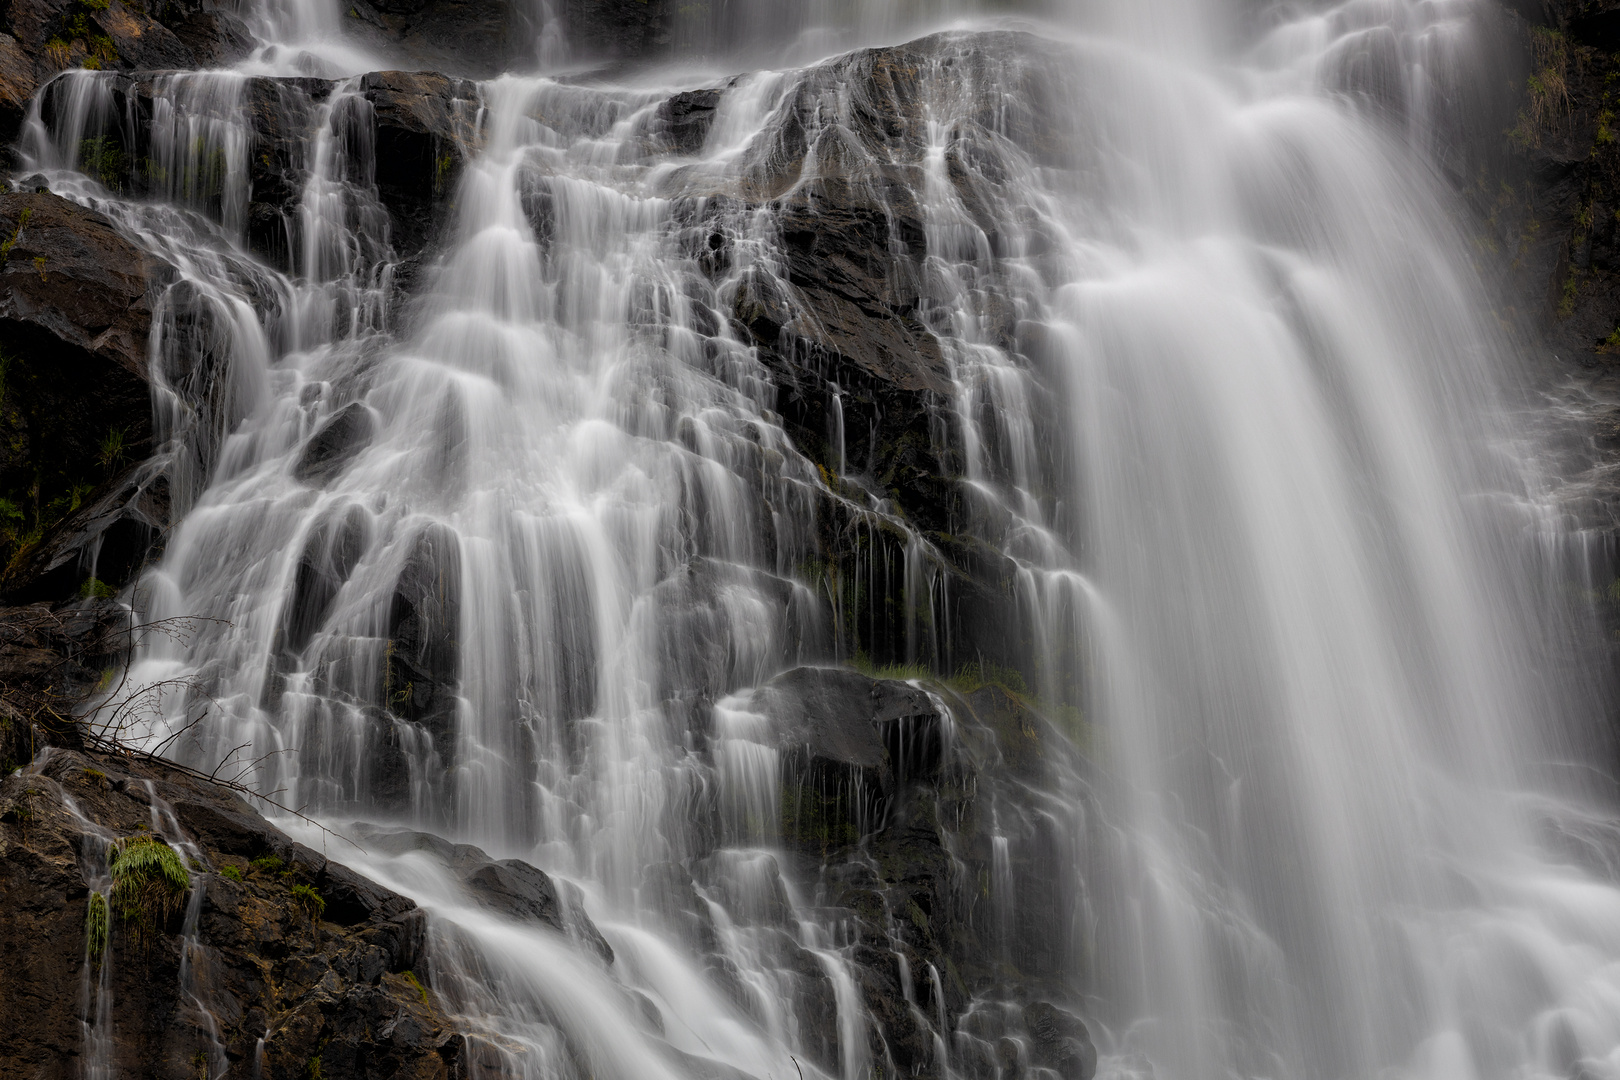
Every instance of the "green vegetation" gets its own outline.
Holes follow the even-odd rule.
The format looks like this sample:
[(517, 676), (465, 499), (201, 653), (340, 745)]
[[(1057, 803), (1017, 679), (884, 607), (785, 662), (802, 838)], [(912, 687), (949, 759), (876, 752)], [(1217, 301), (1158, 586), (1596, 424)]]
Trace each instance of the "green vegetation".
[(1558, 131), (1571, 112), (1568, 78), (1571, 56), (1567, 42), (1560, 31), (1544, 28), (1534, 28), (1531, 34), (1534, 58), (1534, 71), (1527, 77), (1525, 87), (1525, 103), (1519, 113), (1515, 127), (1508, 132), (1509, 139), (1522, 147), (1540, 146), (1543, 134)]
[(79, 170), (96, 179), (105, 187), (113, 191), (121, 191), (126, 173), (126, 158), (121, 143), (103, 136), (97, 136), (80, 141), (78, 163)]
[(852, 819), (851, 808), (837, 795), (829, 796), (812, 782), (801, 782), (795, 785), (784, 784), (781, 796), (780, 819), (783, 839), (788, 842), (818, 849), (824, 853), (833, 848), (849, 845), (859, 841), (859, 833)]
[(25, 207), (20, 211), (17, 226), (9, 238), (0, 242), (0, 265), (8, 260), (11, 251), (27, 226), (32, 216), (32, 207)]
[(243, 882), (243, 877), (240, 871), (237, 867), (230, 865), (226, 865), (220, 871), (220, 876), (239, 884)]
[(306, 1067), (306, 1080), (324, 1080), (321, 1064), (321, 1058), (317, 1055), (309, 1060)]
[(100, 770), (89, 768), (83, 769), (83, 776), (86, 782), (95, 785), (99, 785), (103, 783), (107, 780), (106, 774)]
[(125, 838), (114, 846), (110, 867), (113, 880), (112, 903), (119, 915), (130, 927), (132, 940), (143, 945), (178, 908), (190, 885), (190, 876), (175, 849), (157, 837), (147, 835)]
[(294, 904), (308, 915), (312, 922), (318, 923), (326, 908), (326, 902), (317, 889), (307, 884), (295, 884), (289, 887), (289, 892)]
[(955, 676), (945, 681), (948, 686), (960, 693), (970, 694), (986, 686), (997, 686), (1015, 695), (1024, 695), (1028, 693), (1022, 673), (1016, 669), (1003, 667), (992, 662), (974, 661), (962, 666)]
[(251, 860), (250, 865), (254, 871), (270, 874), (278, 874), (284, 871), (285, 867), (283, 860), (273, 855), (268, 855)]
[(85, 580), (80, 589), (80, 597), (86, 599), (111, 599), (117, 595), (117, 590), (93, 575)]
[(104, 954), (108, 938), (108, 907), (105, 895), (98, 891), (90, 894), (86, 919), (86, 932), (87, 952), (93, 964), (99, 964)]
[(121, 427), (110, 427), (98, 446), (97, 461), (108, 470), (122, 466), (125, 462), (125, 440), (126, 430)]
[(411, 970), (407, 970), (401, 973), (403, 979), (415, 990), (423, 1004), (428, 1004), (428, 995), (426, 989)]
[(1557, 313), (1560, 318), (1569, 318), (1573, 313), (1574, 305), (1579, 293), (1580, 286), (1578, 272), (1572, 268), (1562, 287), (1561, 296), (1557, 309)]
[(898, 680), (902, 681), (932, 678), (932, 670), (925, 664), (898, 664), (876, 665), (862, 652), (858, 652), (852, 662), (852, 667), (871, 678)]
[(111, 0), (78, 0), (62, 16), (56, 33), (46, 42), (45, 51), (52, 64), (58, 67), (66, 67), (71, 63), (73, 46), (76, 42), (82, 44), (86, 54), (81, 66), (87, 69), (100, 70), (117, 65), (120, 57), (114, 42), (93, 19), (93, 15), (107, 11)]

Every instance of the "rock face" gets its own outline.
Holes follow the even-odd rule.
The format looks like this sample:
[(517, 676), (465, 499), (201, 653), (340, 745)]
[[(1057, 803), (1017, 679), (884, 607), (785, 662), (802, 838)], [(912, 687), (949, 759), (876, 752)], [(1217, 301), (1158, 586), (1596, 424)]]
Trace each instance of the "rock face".
[(400, 54), (418, 66), (479, 78), (491, 77), (519, 62), (531, 58), (538, 29), (521, 5), (507, 0), (356, 0), (347, 7), (350, 25), (348, 29), (363, 41), (369, 41)]
[(155, 297), (172, 275), (167, 265), (130, 245), (102, 215), (55, 196), (40, 194), (0, 195), (0, 281), (0, 349), (5, 371), (0, 403), (4, 450), (0, 455), (0, 531), (5, 531), (7, 556), (24, 555), (7, 573), (9, 593), (25, 598), (70, 595), (93, 572), (102, 580), (121, 585), (143, 558), (154, 532), (166, 523), (166, 496), (161, 483), (142, 473), (139, 463), (151, 452), (152, 414), (148, 346)]
[[(331, 125), (350, 148), (344, 179), (375, 190), (377, 203), (353, 210), (359, 218), (375, 207), (381, 219), (365, 222), (371, 258), (412, 258), (433, 239), (449, 208), (447, 199), (466, 160), (482, 141), (474, 122), (480, 105), (475, 85), (432, 72), (381, 71), (363, 76), (358, 93), (333, 102), (334, 81), (313, 78), (253, 78), (195, 85), (192, 107), (225, 123), (243, 124), (249, 144), (244, 163), (250, 195), (245, 210), (246, 241), (252, 250), (290, 271), (302, 254), (294, 250), (302, 196), (312, 165), (313, 139), (322, 122)], [(156, 158), (154, 116), (166, 115), (159, 103), (178, 92), (166, 74), (101, 75), (101, 103), (78, 134), (81, 146), (94, 146), (94, 159), (83, 166), (107, 187), (126, 194), (173, 197), (174, 170)], [(222, 212), (222, 174), (189, 179), (190, 188), (205, 193), (198, 208), (217, 218)], [(40, 107), (47, 124), (58, 128), (69, 108), (66, 89), (55, 83), (45, 94)], [(223, 162), (224, 147), (209, 145), (207, 151)]]
[(171, 70), (217, 67), (246, 54), (252, 43), (233, 6), (210, 0), (171, 0), (151, 6), (119, 0), (13, 0), (0, 10), (0, 142), (8, 146), (15, 141), (32, 95), (55, 73), (67, 68)]
[[(111, 1006), (107, 1030), (115, 1075), (187, 1078), (225, 1068), (285, 1080), (312, 1076), (441, 1078), (455, 1075), (465, 1046), (410, 968), (419, 963), (425, 923), (416, 906), (289, 840), (235, 797), (168, 768), (53, 749), (0, 784), (0, 891), (9, 912), (0, 934), (0, 952), (10, 973), (0, 991), (10, 1016), (27, 1019), (0, 1032), (0, 1067), (9, 1075), (65, 1079), (83, 1074), (88, 1044), (79, 1021), (81, 993)], [(189, 898), (145, 948), (133, 942), (115, 904), (104, 957), (95, 962), (85, 936), (91, 886), (105, 875), (102, 846), (107, 838), (155, 834), (184, 850), (192, 864)]]
[(586, 952), (611, 965), (614, 952), (585, 912), (579, 890), (568, 883), (559, 883), (530, 864), (517, 859), (493, 860), (478, 847), (453, 843), (431, 834), (402, 829), (388, 829), (361, 824), (355, 826), (355, 835), (373, 850), (395, 855), (418, 851), (432, 856), (457, 875), (473, 900), (499, 914), (516, 920), (542, 923), (572, 938)]
[(581, 58), (632, 59), (656, 55), (669, 49), (674, 41), (674, 20), (677, 5), (668, 0), (561, 0), (558, 13), (571, 50)]
[[(798, 879), (818, 882), (819, 904), (843, 911), (861, 939), (855, 950), (860, 994), (875, 1020), (873, 1060), (891, 1059), (904, 1076), (942, 1075), (935, 1034), (949, 1039), (954, 1068), (988, 1079), (998, 1076), (997, 1042), (1012, 1039), (1022, 1062), (1055, 1070), (1067, 1080), (1091, 1080), (1097, 1060), (1083, 1021), (1046, 1001), (1006, 995), (1067, 995), (1062, 974), (1084, 948), (1072, 927), (1075, 837), (1053, 818), (1041, 795), (1071, 785), (1083, 766), (1069, 743), (1014, 690), (996, 683), (917, 684), (872, 678), (847, 669), (797, 668), (755, 691), (747, 707), (771, 719), (782, 764), (779, 835)], [(1021, 883), (1017, 897), (998, 895), (997, 859), (1007, 879)], [(1063, 798), (1083, 803), (1084, 790), (1070, 789)], [(940, 1015), (949, 1018), (946, 1032), (934, 1030)]]

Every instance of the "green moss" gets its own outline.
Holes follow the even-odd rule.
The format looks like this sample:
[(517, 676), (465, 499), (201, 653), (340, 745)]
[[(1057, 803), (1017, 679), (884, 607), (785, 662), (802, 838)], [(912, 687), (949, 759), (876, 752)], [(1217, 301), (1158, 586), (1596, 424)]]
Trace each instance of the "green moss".
[(783, 839), (787, 842), (823, 851), (856, 843), (861, 838), (852, 819), (851, 809), (839, 796), (829, 796), (812, 783), (802, 783), (795, 785), (783, 784), (780, 819)]
[(1573, 313), (1574, 305), (1579, 294), (1579, 281), (1578, 274), (1573, 268), (1563, 285), (1557, 313), (1560, 318), (1569, 318)]
[(324, 1080), (321, 1063), (321, 1059), (318, 1055), (309, 1059), (306, 1068), (306, 1080)]
[(80, 589), (80, 597), (87, 599), (111, 599), (117, 595), (116, 589), (97, 578), (93, 576), (85, 580)]
[(931, 678), (932, 672), (925, 664), (898, 664), (878, 665), (873, 663), (870, 658), (863, 653), (857, 653), (851, 665), (863, 674), (875, 679), (908, 680)]
[(250, 866), (256, 871), (273, 874), (283, 872), (285, 865), (282, 859), (272, 855), (251, 859)]
[(225, 865), (220, 871), (220, 876), (239, 884), (243, 882), (243, 877), (240, 870), (236, 867), (231, 865)]
[[(22, 209), (19, 215), (17, 227), (9, 238), (4, 241), (0, 241), (0, 265), (8, 260), (11, 251), (27, 226), (32, 217), (32, 207), (27, 207)], [(9, 355), (6, 360), (9, 362)]]
[(99, 770), (90, 768), (83, 769), (82, 775), (85, 781), (94, 785), (98, 785), (106, 781), (107, 778), (105, 773)]
[(120, 917), (130, 928), (132, 940), (143, 945), (179, 907), (182, 899), (190, 887), (190, 876), (176, 851), (161, 839), (149, 835), (129, 837), (114, 845), (110, 866), (113, 883), (111, 900)]
[(955, 676), (945, 681), (947, 685), (963, 694), (970, 694), (986, 686), (997, 686), (1014, 694), (1023, 695), (1028, 693), (1022, 673), (1016, 669), (1003, 667), (992, 662), (974, 661), (962, 666)]
[(423, 1004), (428, 1004), (428, 995), (426, 989), (411, 970), (407, 970), (401, 973), (402, 978), (412, 987), (419, 997)]
[(318, 922), (326, 909), (326, 902), (319, 892), (314, 887), (307, 884), (294, 884), (289, 889), (289, 893), (295, 905), (305, 912), (313, 922)]
[(121, 191), (126, 173), (126, 160), (123, 148), (117, 141), (101, 136), (80, 141), (79, 147), (78, 164), (80, 171), (96, 179), (105, 187), (113, 191)]
[(99, 964), (104, 954), (108, 938), (108, 908), (106, 896), (98, 891), (90, 894), (86, 919), (86, 933), (87, 953), (93, 964)]

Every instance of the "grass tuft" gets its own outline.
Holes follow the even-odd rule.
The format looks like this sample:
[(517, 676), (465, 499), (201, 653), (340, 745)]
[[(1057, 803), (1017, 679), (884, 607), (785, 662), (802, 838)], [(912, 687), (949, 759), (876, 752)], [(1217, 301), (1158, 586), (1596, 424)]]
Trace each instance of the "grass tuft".
[(147, 944), (152, 936), (179, 907), (190, 886), (190, 876), (178, 853), (161, 839), (147, 834), (122, 839), (114, 846), (110, 867), (113, 880), (112, 903), (119, 915), (130, 927), (132, 940), (141, 945)]

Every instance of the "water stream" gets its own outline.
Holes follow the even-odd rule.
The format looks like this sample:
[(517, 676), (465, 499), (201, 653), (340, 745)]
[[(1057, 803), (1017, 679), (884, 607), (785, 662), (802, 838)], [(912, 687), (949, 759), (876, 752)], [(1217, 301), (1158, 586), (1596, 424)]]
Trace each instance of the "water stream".
[[(195, 637), (146, 644), (131, 675), (207, 693), (171, 692), (151, 728), (126, 732), (208, 767), (247, 743), (261, 785), (343, 831), (357, 818), (424, 830), (532, 862), (571, 886), (613, 949), (611, 964), (564, 936), (490, 916), (425, 850), (384, 844), (329, 854), (419, 901), (431, 914), (430, 982), (486, 1047), (482, 1068), (527, 1077), (889, 1076), (857, 987), (857, 936), (776, 853), (780, 758), (748, 692), (790, 666), (849, 662), (855, 595), (904, 595), (896, 659), (950, 674), (959, 666), (940, 551), (848, 457), (844, 390), (828, 386), (831, 476), (784, 431), (770, 371), (730, 318), (740, 294), (767, 286), (791, 295), (779, 207), (848, 186), (919, 228), (883, 241), (954, 388), (931, 421), (963, 463), (962, 531), (1012, 560), (1024, 667), (1040, 700), (1088, 721), (1094, 767), (1042, 796), (1073, 847), (1093, 948), (1067, 959), (1063, 983), (1088, 1006), (1105, 1076), (1368, 1078), (1598, 1077), (1620, 1070), (1620, 888), (1611, 871), (1615, 821), (1576, 775), (1597, 691), (1556, 674), (1585, 631), (1557, 583), (1564, 538), (1519, 421), (1521, 361), (1490, 315), (1446, 179), (1491, 76), (1480, 1), (1360, 0), (1255, 13), (1190, 2), (1025, 8), (1018, 23), (969, 5), (846, 3), (710, 5), (676, 36), (710, 45), (699, 60), (622, 83), (513, 71), (459, 103), (481, 140), (454, 189), (450, 233), (402, 299), (358, 75), (384, 63), (343, 38), (336, 6), (304, 0), (254, 8), (259, 47), (239, 70), (156, 76), (147, 87), (159, 180), (139, 197), (111, 189), (85, 151), (130, 97), (110, 73), (70, 72), (44, 92), (24, 138), (28, 170), (99, 210), (179, 269), (153, 341), (163, 462), (185, 515), (132, 598), (148, 618), (205, 617)], [(286, 116), (307, 125), (305, 183), (280, 271), (247, 251), (244, 97), (251, 76), (336, 78), (329, 93)], [(966, 18), (906, 58), (912, 90), (871, 91), (836, 50), (903, 39)], [(690, 154), (657, 143), (663, 100), (698, 86), (723, 87), (712, 129)], [(715, 939), (699, 950), (668, 917), (654, 868), (696, 864)], [(940, 1075), (966, 1075), (935, 970), (909, 971), (898, 958), (907, 1004), (937, 1038)], [(825, 557), (816, 508), (832, 503), (872, 540), (843, 593), (808, 569)], [(836, 1047), (818, 1046), (801, 987), (806, 964), (832, 987)], [(1022, 888), (996, 825), (994, 919), (1010, 935)], [(874, 109), (916, 121), (904, 138), (867, 138)], [(313, 448), (339, 425), (354, 449), (330, 465)], [(553, 32), (541, 59), (578, 64)], [(721, 236), (728, 265), (703, 264)]]

